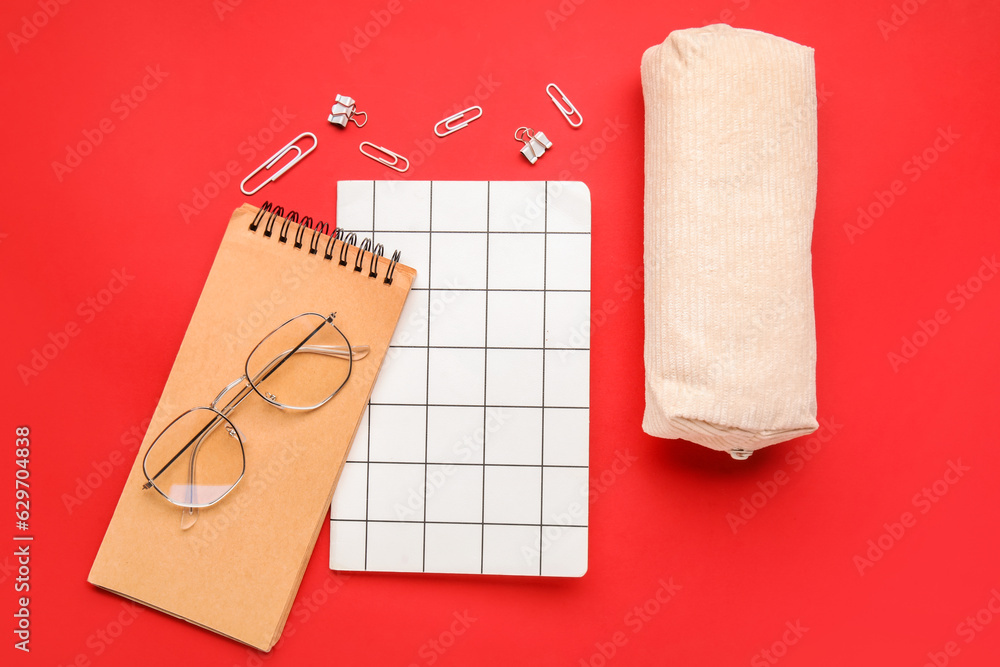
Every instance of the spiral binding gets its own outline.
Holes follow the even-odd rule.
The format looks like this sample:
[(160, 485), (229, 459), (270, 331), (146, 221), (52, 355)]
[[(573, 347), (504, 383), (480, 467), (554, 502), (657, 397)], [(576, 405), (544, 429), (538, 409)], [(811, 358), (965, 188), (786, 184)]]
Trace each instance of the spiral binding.
[[(324, 260), (333, 261), (336, 256), (340, 266), (346, 266), (349, 248), (358, 247), (353, 271), (363, 272), (365, 268), (365, 253), (370, 256), (367, 266), (367, 274), (369, 278), (378, 278), (379, 258), (385, 258), (383, 243), (375, 244), (371, 238), (365, 238), (357, 246), (357, 234), (353, 232), (345, 232), (339, 226), (331, 236), (329, 232), (329, 225), (323, 221), (315, 222), (311, 216), (304, 216), (300, 219), (297, 212), (291, 210), (286, 216), (282, 206), (265, 201), (249, 226), (250, 231), (255, 233), (263, 223), (263, 235), (270, 238), (274, 233), (275, 227), (279, 222), (278, 239), (279, 243), (287, 243), (289, 239), (289, 231), (292, 223), (296, 223), (298, 228), (294, 235), (293, 248), (300, 249), (304, 247), (303, 243), (307, 229), (312, 230), (312, 235), (308, 243), (309, 254), (317, 254), (321, 237), (325, 234), (329, 236), (323, 255)], [(395, 268), (401, 257), (400, 250), (395, 250), (390, 259), (383, 278), (383, 284), (392, 285)], [(339, 251), (335, 253), (336, 243), (340, 241)]]

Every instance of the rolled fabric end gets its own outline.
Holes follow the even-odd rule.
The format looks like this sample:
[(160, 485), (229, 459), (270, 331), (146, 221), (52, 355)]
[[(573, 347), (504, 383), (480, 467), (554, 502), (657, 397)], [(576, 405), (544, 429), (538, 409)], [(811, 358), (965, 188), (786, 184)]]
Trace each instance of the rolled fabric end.
[(640, 64), (645, 107), (645, 196), (644, 205), (645, 335), (644, 349), (646, 396), (643, 430), (653, 436), (684, 439), (743, 458), (755, 450), (817, 430), (815, 379), (816, 350), (811, 269), (811, 242), (817, 183), (816, 87), (812, 49), (766, 33), (720, 25), (671, 32), (664, 43), (647, 49)]

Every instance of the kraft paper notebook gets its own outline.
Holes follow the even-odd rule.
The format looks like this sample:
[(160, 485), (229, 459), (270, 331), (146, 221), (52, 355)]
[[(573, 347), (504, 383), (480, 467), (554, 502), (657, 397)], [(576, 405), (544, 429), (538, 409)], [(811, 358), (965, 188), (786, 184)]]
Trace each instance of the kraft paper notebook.
[[(266, 203), (262, 211), (246, 203), (233, 214), (143, 442), (88, 578), (93, 584), (263, 650), (269, 650), (279, 638), (328, 509), (334, 489), (416, 272), (382, 253), (382, 248), (366, 239), (358, 246), (354, 234), (325, 235), (325, 226), (283, 211)], [(187, 530), (180, 528), (184, 510), (168, 502), (153, 489), (145, 489), (142, 459), (155, 438), (176, 416), (193, 407), (209, 405), (221, 389), (244, 373), (245, 359), (257, 343), (273, 329), (301, 312), (336, 313), (335, 323), (354, 346), (367, 345), (371, 352), (354, 363), (343, 389), (322, 407), (308, 412), (282, 410), (252, 395), (233, 412), (233, 422), (243, 435), (245, 477), (217, 504), (199, 511), (197, 521)]]
[(331, 516), (331, 569), (350, 570), (579, 577), (588, 569), (591, 205), (589, 188), (581, 182), (345, 181), (338, 183), (337, 221), (402, 251), (419, 273), (392, 341), (383, 373), (355, 439), (333, 501)]

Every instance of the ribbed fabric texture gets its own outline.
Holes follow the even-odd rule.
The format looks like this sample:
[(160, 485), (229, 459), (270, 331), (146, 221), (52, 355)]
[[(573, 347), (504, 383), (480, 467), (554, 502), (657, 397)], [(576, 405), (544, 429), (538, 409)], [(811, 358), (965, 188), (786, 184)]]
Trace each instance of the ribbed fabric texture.
[(653, 436), (686, 439), (716, 450), (753, 450), (813, 432), (817, 427), (815, 388), (816, 352), (810, 250), (817, 183), (816, 100), (813, 49), (761, 32), (716, 25), (672, 32), (664, 42), (645, 51), (641, 68), (645, 105), (645, 339), (646, 403), (642, 429)]

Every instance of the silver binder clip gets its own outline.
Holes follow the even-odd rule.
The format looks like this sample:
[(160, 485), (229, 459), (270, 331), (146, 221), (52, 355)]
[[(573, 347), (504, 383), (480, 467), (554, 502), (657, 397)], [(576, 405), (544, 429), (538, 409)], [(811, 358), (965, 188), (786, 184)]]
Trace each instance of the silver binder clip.
[[(356, 110), (356, 103), (354, 99), (349, 97), (337, 94), (328, 122), (345, 128), (348, 122), (353, 122), (359, 127), (363, 127), (367, 121), (367, 116), (366, 112)], [(364, 116), (364, 122), (358, 122), (356, 116)]]
[[(268, 184), (276, 180), (287, 171), (315, 149), (318, 144), (316, 136), (310, 132), (304, 132), (280, 149), (270, 158), (244, 178), (240, 185), (241, 190), (246, 196), (251, 196)], [(297, 154), (293, 159), (279, 169), (267, 179), (252, 190), (248, 191), (245, 184), (261, 171), (269, 171), (282, 157), (293, 151)], [(312, 146), (304, 150), (296, 144), (306, 136), (312, 139)]]
[[(409, 161), (403, 156), (383, 147), (374, 144), (366, 141), (359, 144), (359, 149), (362, 154), (398, 172), (402, 173), (408, 170), (409, 166)], [(391, 161), (381, 155), (370, 153), (365, 151), (365, 146), (369, 146), (385, 155), (390, 157)], [(401, 162), (406, 165), (401, 168), (397, 165)]]
[(544, 153), (546, 149), (551, 149), (553, 144), (541, 131), (536, 132), (530, 128), (526, 127), (520, 127), (515, 132), (515, 139), (524, 143), (524, 147), (520, 151), (531, 164), (535, 164), (538, 158)]
[[(575, 128), (581, 126), (583, 121), (582, 115), (556, 84), (551, 83), (546, 86), (546, 92), (550, 98), (570, 125)], [(561, 100), (556, 97), (553, 91), (558, 94)], [(574, 123), (574, 117), (578, 120)]]
[[(442, 138), (465, 127), (471, 122), (482, 116), (483, 112), (482, 108), (477, 105), (468, 108), (438, 122), (434, 127), (434, 131), (437, 136)], [(459, 124), (452, 126), (452, 122), (460, 120), (468, 113), (478, 110), (478, 114), (466, 119)], [(442, 125), (445, 131), (442, 133), (439, 129)]]

